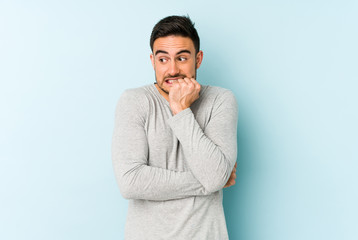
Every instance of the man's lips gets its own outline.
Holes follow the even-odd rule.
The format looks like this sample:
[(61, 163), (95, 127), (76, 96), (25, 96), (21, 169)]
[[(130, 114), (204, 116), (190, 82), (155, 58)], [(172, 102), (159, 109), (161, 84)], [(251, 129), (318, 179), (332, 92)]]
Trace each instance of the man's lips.
[(174, 82), (172, 81), (176, 81), (181, 78), (179, 77), (175, 78), (166, 78), (165, 81), (166, 83), (170, 83), (170, 84)]
[(168, 80), (164, 81), (168, 84), (172, 84), (174, 81), (178, 81), (176, 80)]

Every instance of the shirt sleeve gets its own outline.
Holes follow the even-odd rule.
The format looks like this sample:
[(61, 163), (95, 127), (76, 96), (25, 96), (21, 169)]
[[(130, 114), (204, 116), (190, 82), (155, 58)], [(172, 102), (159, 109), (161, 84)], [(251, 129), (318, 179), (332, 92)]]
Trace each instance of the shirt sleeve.
[(200, 195), (206, 195), (210, 194), (194, 176), (190, 171), (181, 172), (150, 166), (148, 164), (148, 144), (145, 129), (144, 113), (140, 105), (140, 101), (134, 92), (126, 90), (119, 99), (116, 109), (114, 131), (112, 139), (112, 161), (115, 175), (122, 196), (127, 199), (142, 199), (158, 201), (177, 199)]
[(223, 188), (227, 182), (230, 176), (237, 158), (237, 134), (238, 106), (235, 98), (232, 92), (228, 90), (218, 97), (214, 104), (210, 118), (208, 123), (203, 131), (196, 120), (194, 115), (190, 108), (185, 109), (167, 120), (168, 124), (178, 139), (183, 148), (185, 157), (190, 170), (208, 192), (215, 192)]

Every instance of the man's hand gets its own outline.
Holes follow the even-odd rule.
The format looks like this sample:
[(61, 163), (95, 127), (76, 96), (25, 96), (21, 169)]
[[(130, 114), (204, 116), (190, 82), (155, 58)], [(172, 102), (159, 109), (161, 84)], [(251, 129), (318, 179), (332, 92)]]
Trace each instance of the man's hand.
[(175, 115), (181, 111), (191, 106), (192, 103), (199, 98), (200, 87), (201, 87), (199, 83), (193, 78), (186, 78), (182, 79), (178, 79), (178, 80), (173, 82), (173, 84), (169, 93), (169, 101), (170, 107), (174, 115)]
[(236, 171), (237, 163), (235, 163), (235, 165), (232, 171), (231, 176), (230, 176), (228, 181), (224, 187), (225, 188), (229, 187), (235, 184), (236, 182), (235, 183), (236, 175)]

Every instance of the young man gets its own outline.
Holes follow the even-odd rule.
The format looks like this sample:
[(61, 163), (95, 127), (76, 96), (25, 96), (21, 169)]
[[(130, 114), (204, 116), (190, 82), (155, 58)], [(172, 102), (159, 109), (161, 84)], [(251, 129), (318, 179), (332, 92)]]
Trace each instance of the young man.
[(200, 85), (196, 80), (197, 76), (196, 71), (200, 66), (203, 58), (203, 53), (200, 49), (199, 37), (189, 17), (171, 16), (160, 20), (153, 29), (150, 41), (152, 52), (150, 58), (155, 72), (156, 82), (139, 88), (126, 90), (122, 95), (117, 105), (112, 147), (113, 166), (120, 190), (124, 198), (129, 199), (129, 206), (125, 231), (125, 239), (131, 240), (156, 239), (182, 239), (219, 240), (228, 239), (228, 236), (222, 202), (223, 198), (222, 188), (234, 185), (236, 176), (238, 106), (233, 93), (229, 90), (217, 87)]

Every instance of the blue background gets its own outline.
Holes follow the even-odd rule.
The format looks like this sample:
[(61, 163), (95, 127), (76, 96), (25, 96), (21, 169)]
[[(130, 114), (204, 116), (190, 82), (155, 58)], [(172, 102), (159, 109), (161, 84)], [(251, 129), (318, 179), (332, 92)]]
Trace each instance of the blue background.
[(163, 17), (174, 14), (188, 14), (196, 24), (201, 40), (204, 59), (198, 74), (198, 82), (232, 89), (239, 103), (238, 148), (239, 148), (237, 185), (224, 190), (224, 205), (230, 239), (258, 240), (317, 239), (358, 239), (358, 180), (357, 176), (358, 146), (357, 75), (358, 57), (358, 1), (285, 1), (281, 0), (261, 1), (122, 1), (107, 0), (85, 1), (12, 1), (0, 0), (0, 145), (0, 239), (74, 240), (81, 239), (122, 239), (128, 202), (122, 198), (115, 181), (111, 159), (111, 141), (116, 103), (123, 90), (154, 82), (154, 74), (150, 61), (149, 35), (154, 24)]

